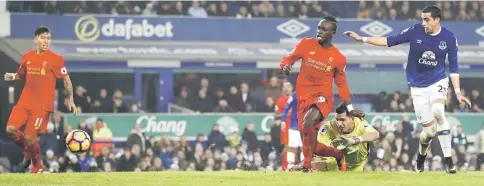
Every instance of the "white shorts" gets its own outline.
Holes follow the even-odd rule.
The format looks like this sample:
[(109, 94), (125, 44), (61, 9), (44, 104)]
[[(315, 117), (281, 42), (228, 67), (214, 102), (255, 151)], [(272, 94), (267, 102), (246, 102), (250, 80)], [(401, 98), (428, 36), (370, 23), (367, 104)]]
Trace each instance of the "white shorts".
[(422, 123), (426, 123), (431, 122), (434, 118), (432, 110), (432, 102), (436, 99), (442, 99), (447, 100), (447, 95), (449, 84), (449, 78), (445, 78), (427, 87), (412, 87), (410, 89), (416, 116), (417, 122)]
[(288, 146), (293, 148), (302, 147), (302, 141), (300, 133), (300, 131), (298, 130), (289, 129), (288, 132)]

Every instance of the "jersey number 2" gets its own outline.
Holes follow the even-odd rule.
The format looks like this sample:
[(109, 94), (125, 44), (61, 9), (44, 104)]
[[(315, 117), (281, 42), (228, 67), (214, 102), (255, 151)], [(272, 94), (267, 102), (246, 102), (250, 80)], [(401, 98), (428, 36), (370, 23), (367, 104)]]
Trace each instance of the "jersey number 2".
[(447, 92), (447, 88), (446, 88), (441, 85), (438, 86), (439, 88), (438, 92), (441, 93), (446, 93)]

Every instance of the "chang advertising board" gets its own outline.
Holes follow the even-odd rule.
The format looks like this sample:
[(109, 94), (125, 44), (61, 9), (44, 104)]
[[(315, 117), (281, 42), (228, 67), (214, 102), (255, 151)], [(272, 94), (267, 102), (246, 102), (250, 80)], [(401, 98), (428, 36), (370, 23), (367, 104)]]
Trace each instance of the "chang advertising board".
[[(61, 15), (20, 14), (16, 13), (10, 15), (12, 38), (31, 39), (33, 30), (40, 26), (47, 26), (51, 28), (55, 39), (66, 40), (78, 40), (87, 42), (100, 41), (164, 41), (168, 40), (173, 41), (233, 42), (268, 42), (277, 43), (289, 41), (296, 42), (305, 37), (313, 37), (318, 33), (316, 29), (320, 19), (293, 19), (281, 18), (259, 19), (216, 18), (164, 17), (125, 16)], [(333, 43), (347, 43), (356, 44), (353, 40), (343, 35), (343, 32), (349, 30), (358, 32), (366, 36), (383, 36), (400, 32), (415, 24), (419, 24), (419, 21), (363, 20), (348, 20), (340, 19), (338, 23), (338, 31), (333, 39)], [(453, 21), (442, 23), (446, 28), (454, 32), (461, 45), (478, 45), (480, 41), (484, 40), (483, 22), (463, 22)]]

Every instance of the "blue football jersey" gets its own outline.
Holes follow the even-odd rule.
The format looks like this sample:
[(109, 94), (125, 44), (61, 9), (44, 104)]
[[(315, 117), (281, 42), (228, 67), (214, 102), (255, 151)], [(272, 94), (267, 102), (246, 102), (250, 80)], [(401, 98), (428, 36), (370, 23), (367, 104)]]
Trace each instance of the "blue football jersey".
[(398, 45), (404, 43), (410, 43), (408, 59), (406, 66), (406, 75), (409, 85), (413, 87), (427, 87), (447, 77), (445, 73), (446, 67), (445, 61), (448, 57), (449, 65), (449, 72), (452, 74), (458, 74), (458, 59), (457, 55), (458, 49), (458, 45), (457, 40), (453, 33), (442, 26), (440, 32), (431, 35), (426, 33), (423, 26), (420, 24), (415, 24), (399, 33), (387, 37), (387, 43), (388, 47)]
[(288, 116), (289, 112), (290, 110), (291, 112), (291, 122), (289, 125), (289, 129), (298, 130), (299, 130), (298, 124), (297, 109), (298, 102), (296, 92), (294, 91), (291, 96), (288, 100), (286, 105), (283, 111), (282, 118), (286, 118)]

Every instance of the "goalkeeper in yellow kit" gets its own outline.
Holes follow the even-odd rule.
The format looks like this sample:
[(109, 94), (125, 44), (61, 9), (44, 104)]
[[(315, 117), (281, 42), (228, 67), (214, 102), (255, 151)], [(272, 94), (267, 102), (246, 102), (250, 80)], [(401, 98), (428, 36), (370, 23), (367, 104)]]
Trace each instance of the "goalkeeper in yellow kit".
[[(336, 117), (333, 119), (325, 123), (320, 127), (317, 138), (318, 146), (328, 146), (333, 147), (340, 151), (344, 157), (338, 161), (333, 157), (324, 157), (328, 153), (317, 153), (321, 151), (315, 150), (314, 153), (317, 157), (323, 155), (323, 157), (319, 157), (322, 161), (313, 161), (313, 166), (314, 168), (318, 167), (323, 170), (333, 170), (348, 171), (363, 171), (363, 169), (367, 160), (369, 152), (369, 143), (379, 139), (379, 132), (374, 129), (368, 122), (364, 120), (364, 112), (354, 110), (350, 113), (344, 103), (342, 103), (336, 107)], [(361, 112), (359, 113), (353, 113), (355, 112)]]

